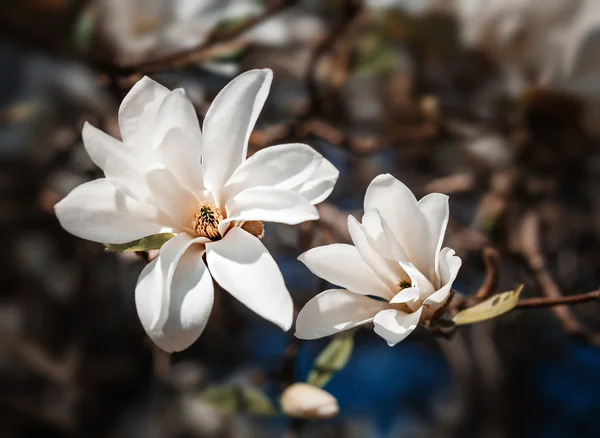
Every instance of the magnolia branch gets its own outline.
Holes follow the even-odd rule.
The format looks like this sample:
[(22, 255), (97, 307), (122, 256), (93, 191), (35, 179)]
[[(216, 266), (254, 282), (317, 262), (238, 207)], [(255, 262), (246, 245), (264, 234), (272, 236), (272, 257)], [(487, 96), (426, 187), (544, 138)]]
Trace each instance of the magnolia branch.
[(573, 301), (573, 296), (567, 297), (562, 295), (559, 288), (546, 268), (545, 260), (542, 254), (540, 240), (541, 233), (540, 218), (535, 212), (530, 212), (522, 219), (520, 227), (516, 231), (516, 239), (519, 243), (518, 249), (528, 267), (534, 276), (545, 297), (535, 305), (528, 308), (543, 307), (545, 303), (550, 303), (545, 307), (550, 307), (555, 317), (567, 333), (583, 337), (593, 344), (600, 345), (600, 336), (595, 333), (591, 333), (586, 328), (576, 317), (567, 305), (584, 301), (578, 300)]
[(346, 35), (352, 24), (359, 14), (363, 6), (361, 0), (344, 0), (341, 7), (341, 19), (338, 25), (318, 47), (313, 52), (310, 60), (305, 81), (312, 105), (311, 112), (318, 112), (323, 109), (321, 107), (322, 100), (319, 91), (316, 75), (317, 66), (323, 57), (334, 48), (338, 41)]
[[(543, 308), (554, 308), (558, 306), (567, 306), (600, 300), (600, 289), (589, 292), (574, 295), (564, 296), (559, 292), (558, 288), (544, 268), (543, 260), (537, 251), (531, 251), (532, 246), (526, 237), (523, 244), (529, 249), (527, 261), (528, 267), (537, 273), (536, 279), (539, 283), (541, 277), (541, 287), (552, 288), (551, 292), (544, 291), (546, 296), (520, 299), (518, 304), (511, 310)], [(483, 284), (473, 296), (463, 297), (455, 297), (449, 307), (452, 314), (483, 302), (491, 294), (496, 290), (500, 276), (500, 253), (490, 246), (486, 246), (483, 251), (483, 257), (485, 268), (485, 278)], [(578, 328), (581, 324), (570, 313), (568, 309), (564, 307), (575, 322), (568, 322), (570, 328), (577, 324), (577, 331), (570, 329), (575, 334), (582, 332), (584, 328)], [(532, 220), (526, 218), (524, 222)], [(536, 230), (538, 225), (533, 225)], [(561, 311), (560, 317), (564, 316)]]
[(600, 299), (600, 289), (593, 291), (575, 295), (556, 297), (553, 298), (541, 297), (521, 299), (514, 309), (522, 309), (541, 308), (565, 305), (573, 305), (598, 300)]

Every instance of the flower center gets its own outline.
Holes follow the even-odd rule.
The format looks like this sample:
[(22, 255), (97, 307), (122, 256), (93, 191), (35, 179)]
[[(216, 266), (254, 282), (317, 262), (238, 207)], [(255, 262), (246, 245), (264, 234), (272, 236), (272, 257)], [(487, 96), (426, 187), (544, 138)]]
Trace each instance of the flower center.
[[(220, 210), (211, 203), (203, 203), (195, 214), (192, 220), (191, 227), (199, 237), (206, 237), (213, 241), (219, 240), (223, 237), (220, 233), (218, 228), (219, 224), (224, 218)], [(260, 239), (264, 234), (263, 224), (259, 221), (251, 221), (244, 221), (234, 224), (247, 232)], [(235, 226), (232, 222), (229, 226)], [(228, 231), (226, 230), (224, 234)]]
[(204, 203), (194, 215), (192, 222), (192, 228), (198, 236), (208, 238), (212, 240), (217, 240), (221, 237), (218, 228), (218, 224), (223, 220), (223, 216), (220, 210), (211, 204), (209, 203)]
[(411, 283), (405, 280), (402, 280), (398, 282), (398, 286), (400, 290), (410, 287), (411, 287)]

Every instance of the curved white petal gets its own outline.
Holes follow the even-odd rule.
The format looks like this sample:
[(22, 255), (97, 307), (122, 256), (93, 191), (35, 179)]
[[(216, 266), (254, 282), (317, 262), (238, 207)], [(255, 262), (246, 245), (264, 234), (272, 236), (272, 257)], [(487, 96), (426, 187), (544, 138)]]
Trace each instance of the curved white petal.
[(401, 279), (402, 269), (398, 263), (383, 257), (375, 250), (376, 242), (367, 234), (364, 226), (359, 223), (357, 219), (350, 215), (348, 218), (348, 230), (353, 242), (361, 257), (369, 266), (373, 271), (388, 287), (392, 291), (398, 289), (398, 285)]
[(194, 193), (200, 193), (203, 189), (203, 184), (201, 160), (201, 144), (202, 140), (199, 123), (196, 112), (192, 104), (185, 94), (184, 89), (176, 89), (165, 97), (158, 109), (154, 131), (153, 144), (156, 149), (157, 156), (164, 165), (180, 182), (182, 186)]
[(356, 247), (345, 244), (332, 244), (314, 248), (300, 255), (298, 259), (307, 266), (310, 271), (317, 276), (357, 294), (378, 296), (388, 300), (393, 296), (393, 292), (373, 271), (361, 257)]
[(70, 233), (84, 239), (102, 243), (125, 243), (154, 234), (171, 231), (172, 224), (169, 218), (154, 207), (139, 202), (129, 197), (118, 190), (104, 177), (81, 185), (72, 190), (65, 198), (55, 205), (55, 213), (62, 227)]
[(82, 134), (84, 146), (93, 162), (102, 169), (107, 179), (117, 188), (130, 197), (142, 202), (150, 196), (144, 181), (144, 174), (149, 170), (149, 162), (148, 155), (135, 153), (118, 140), (86, 122), (83, 127)]
[[(419, 200), (418, 206), (424, 217), (428, 226), (430, 237), (429, 242), (431, 246), (429, 250), (433, 253), (433, 257), (431, 257), (434, 261), (431, 271), (426, 273), (431, 279), (435, 275), (439, 278), (439, 256), (449, 218), (449, 196), (438, 193), (432, 193)], [(439, 283), (434, 285), (438, 287)]]
[(118, 118), (120, 130), (124, 143), (137, 149), (143, 149), (148, 148), (152, 143), (153, 127), (159, 106), (170, 92), (167, 88), (145, 76), (135, 84), (123, 100), (119, 109)]
[(420, 298), (420, 289), (417, 287), (409, 287), (404, 289), (403, 289), (394, 296), (390, 302), (394, 304), (397, 303), (401, 304), (404, 303), (413, 304), (417, 302)]
[(145, 177), (146, 184), (150, 190), (151, 196), (148, 202), (155, 206), (162, 211), (169, 215), (180, 230), (190, 229), (193, 217), (200, 204), (195, 196), (189, 191), (182, 187), (180, 183), (169, 170), (164, 168), (149, 171)]
[(423, 308), (421, 307), (412, 313), (407, 313), (393, 309), (389, 309), (383, 310), (376, 315), (373, 320), (374, 326), (374, 332), (386, 340), (389, 346), (393, 346), (405, 339), (418, 325)]
[(365, 212), (362, 218), (362, 223), (366, 232), (375, 244), (374, 248), (377, 250), (380, 255), (388, 259), (397, 260), (392, 254), (390, 249), (390, 245), (383, 229), (381, 217), (378, 211), (369, 211)]
[(283, 277), (275, 261), (260, 240), (240, 228), (236, 227), (228, 232), (222, 240), (206, 243), (207, 263), (212, 275), (219, 285), (252, 311), (287, 331), (291, 327), (293, 318), (293, 303), (290, 295), (285, 285)]
[(430, 238), (427, 222), (417, 205), (416, 199), (410, 190), (401, 182), (389, 174), (377, 176), (370, 184), (365, 195), (364, 206), (364, 211), (378, 210), (385, 221), (389, 226), (400, 245), (404, 250), (410, 261), (416, 265), (419, 270), (426, 272), (430, 269), (434, 262), (433, 258), (434, 254), (428, 251)]
[(214, 296), (212, 279), (202, 259), (205, 239), (199, 238), (195, 239), (183, 233), (166, 242), (161, 249), (159, 256), (146, 266), (140, 275), (135, 293), (136, 307), (142, 325), (149, 336), (160, 348), (168, 352), (180, 351), (188, 347), (200, 336), (206, 325), (212, 308)]
[(323, 292), (312, 298), (302, 309), (299, 313), (296, 322), (296, 329), (295, 336), (301, 339), (315, 339), (331, 335), (370, 322), (378, 312), (389, 307), (387, 302), (377, 300), (341, 289), (331, 289)]
[(307, 221), (319, 219), (319, 215), (317, 209), (304, 198), (298, 194), (288, 190), (265, 187), (255, 187), (243, 191), (226, 203), (227, 218), (219, 223), (219, 230), (223, 235), (231, 221), (252, 220), (290, 224), (296, 224)]
[(221, 191), (226, 182), (246, 158), (248, 139), (266, 99), (268, 94), (272, 79), (272, 71), (268, 69), (262, 70), (252, 70), (244, 73), (232, 80), (216, 97), (212, 103), (206, 115), (203, 126), (203, 163), (204, 185), (213, 195), (217, 203), (217, 207), (221, 207)]
[[(389, 251), (392, 260), (399, 261), (408, 261), (408, 257), (406, 253), (397, 240), (393, 232), (385, 220), (379, 215), (381, 225)], [(374, 210), (378, 213), (379, 214), (378, 210)]]
[(192, 243), (193, 238), (185, 233), (181, 233), (166, 242), (162, 247), (158, 256), (143, 269), (138, 279), (135, 296), (137, 311), (143, 326), (147, 332), (159, 330), (165, 323), (169, 313), (169, 305), (170, 299), (169, 286), (179, 258)]
[(409, 277), (411, 281), (412, 287), (418, 288), (420, 291), (420, 296), (421, 300), (424, 300), (434, 293), (436, 289), (434, 287), (428, 278), (417, 269), (412, 263), (408, 262), (399, 262), (400, 265)]
[(246, 189), (261, 186), (266, 186), (289, 190), (304, 183), (315, 171), (322, 160), (322, 155), (306, 144), (283, 144), (262, 149), (251, 156), (237, 168), (224, 187), (223, 194), (223, 199), (229, 199)]
[(452, 285), (457, 276), (459, 270), (462, 264), (460, 257), (456, 256), (454, 250), (447, 248), (443, 248), (440, 253), (440, 266), (441, 288), (427, 298), (424, 302), (427, 306), (439, 308), (445, 303), (451, 291)]
[(297, 188), (299, 193), (313, 204), (318, 204), (327, 198), (333, 190), (339, 176), (339, 171), (329, 160), (322, 158), (316, 170), (302, 186)]

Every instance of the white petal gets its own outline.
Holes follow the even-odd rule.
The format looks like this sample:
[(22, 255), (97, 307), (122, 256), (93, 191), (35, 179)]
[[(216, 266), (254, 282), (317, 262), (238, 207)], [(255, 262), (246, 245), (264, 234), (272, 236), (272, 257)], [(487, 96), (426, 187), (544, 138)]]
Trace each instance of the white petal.
[(200, 193), (203, 189), (203, 184), (201, 162), (201, 136), (200, 127), (196, 112), (192, 104), (185, 94), (184, 89), (176, 89), (165, 98), (158, 109), (153, 143), (159, 158), (184, 187), (194, 193)]
[(246, 158), (248, 139), (266, 99), (268, 94), (272, 79), (272, 73), (270, 69), (247, 71), (230, 82), (216, 97), (212, 103), (206, 115), (203, 126), (203, 161), (204, 185), (213, 195), (219, 207), (221, 207), (221, 191), (226, 182)]
[(424, 300), (431, 296), (435, 291), (435, 289), (431, 282), (411, 263), (407, 262), (398, 262), (409, 277), (411, 281), (412, 287), (419, 289), (420, 300)]
[(354, 246), (345, 244), (333, 244), (314, 248), (300, 255), (298, 259), (307, 266), (314, 275), (357, 294), (378, 296), (389, 300), (394, 295), (391, 290), (373, 271), (361, 257), (358, 250)]
[(382, 257), (399, 261), (393, 257), (390, 249), (390, 245), (383, 229), (381, 217), (378, 211), (366, 211), (361, 220), (366, 232), (375, 244), (375, 248)]
[(154, 125), (158, 109), (160, 105), (170, 92), (167, 88), (147, 77), (144, 77), (136, 83), (122, 101), (119, 111), (118, 117), (120, 130), (123, 141), (129, 146), (141, 149), (148, 148), (151, 143), (154, 130)]
[(206, 245), (208, 267), (217, 283), (248, 308), (262, 317), (270, 321), (287, 331), (291, 327), (293, 318), (293, 303), (290, 295), (285, 285), (283, 277), (275, 261), (261, 242), (255, 237), (240, 228), (236, 227), (228, 232), (223, 239)]
[(149, 171), (146, 175), (146, 183), (151, 193), (151, 198), (147, 201), (170, 216), (175, 224), (182, 230), (190, 229), (193, 217), (199, 206), (197, 198), (189, 191), (182, 187), (180, 183), (168, 169), (157, 169)]
[(410, 261), (416, 265), (418, 269), (424, 272), (428, 272), (434, 264), (433, 253), (428, 252), (430, 237), (427, 222), (418, 207), (416, 199), (412, 193), (405, 185), (389, 174), (377, 176), (370, 184), (365, 195), (364, 211), (378, 210), (383, 218), (389, 226), (400, 245), (404, 250)]
[(170, 297), (169, 290), (170, 281), (175, 270), (177, 262), (181, 256), (189, 246), (194, 239), (185, 233), (181, 233), (166, 242), (162, 247), (158, 256), (145, 267), (139, 277), (136, 287), (136, 304), (139, 316), (146, 331), (154, 331), (161, 328), (166, 321), (168, 314)]
[[(408, 257), (406, 253), (397, 240), (393, 232), (385, 220), (380, 216), (380, 221), (385, 237), (386, 242), (389, 249), (389, 252), (392, 259), (399, 262), (402, 261), (408, 261)], [(376, 209), (375, 212), (379, 213)]]
[(387, 302), (377, 300), (341, 289), (331, 289), (320, 293), (308, 302), (299, 313), (296, 322), (296, 331), (295, 336), (301, 339), (315, 339), (327, 336), (370, 322), (378, 312), (389, 307)]
[(161, 249), (159, 256), (144, 268), (139, 278), (135, 293), (136, 306), (141, 323), (149, 336), (159, 347), (168, 352), (180, 351), (188, 347), (200, 336), (206, 325), (212, 308), (214, 296), (212, 279), (202, 259), (205, 239), (195, 239), (182, 233), (167, 242)]
[(227, 218), (219, 223), (219, 230), (223, 233), (227, 228), (229, 223), (233, 221), (252, 220), (290, 224), (296, 224), (307, 221), (316, 220), (320, 217), (315, 207), (304, 198), (298, 194), (288, 190), (278, 189), (267, 187), (255, 187), (243, 191), (226, 203)]
[(388, 287), (392, 291), (397, 289), (401, 276), (402, 270), (398, 263), (383, 257), (376, 251), (374, 241), (366, 232), (365, 227), (356, 220), (353, 216), (348, 216), (348, 230), (353, 242), (361, 257), (369, 266), (373, 271)]
[(171, 225), (170, 218), (151, 206), (138, 202), (119, 191), (106, 179), (102, 178), (80, 185), (73, 190), (55, 206), (56, 215), (62, 227), (70, 233), (84, 239), (102, 243), (126, 243), (149, 235), (171, 231)]
[(230, 199), (245, 189), (260, 186), (274, 187), (288, 190), (304, 183), (315, 171), (322, 160), (322, 156), (308, 145), (300, 144), (284, 144), (270, 147), (260, 150), (247, 159), (234, 173), (226, 183), (223, 194), (223, 199)]
[(389, 303), (407, 303), (412, 304), (418, 302), (420, 295), (420, 289), (417, 287), (409, 287), (402, 290), (395, 295)]
[(411, 313), (407, 313), (393, 309), (389, 309), (383, 310), (376, 315), (373, 321), (374, 325), (374, 331), (388, 342), (388, 346), (393, 346), (406, 338), (418, 325), (423, 308), (422, 307)]
[(307, 199), (313, 204), (318, 204), (327, 198), (333, 190), (339, 176), (339, 171), (331, 162), (324, 158), (322, 158), (321, 162), (316, 170), (306, 182), (302, 186), (298, 188), (300, 194)]
[(451, 291), (452, 285), (457, 276), (459, 270), (462, 264), (460, 257), (456, 256), (454, 250), (447, 248), (443, 248), (440, 253), (440, 274), (442, 287), (430, 296), (423, 303), (437, 309), (445, 303)]
[(114, 186), (129, 196), (139, 201), (143, 201), (149, 197), (149, 192), (144, 182), (144, 173), (148, 171), (149, 163), (148, 156), (136, 153), (130, 148), (126, 147), (123, 143), (86, 122), (82, 131), (82, 137), (85, 148), (93, 162), (102, 169), (105, 175)]
[[(431, 272), (425, 273), (428, 277), (433, 279), (434, 274), (438, 277), (439, 256), (449, 218), (449, 199), (447, 195), (436, 193), (432, 193), (419, 200), (418, 206), (426, 220), (428, 226), (430, 237), (430, 250), (433, 254), (434, 265)], [(436, 287), (440, 284), (435, 284)]]

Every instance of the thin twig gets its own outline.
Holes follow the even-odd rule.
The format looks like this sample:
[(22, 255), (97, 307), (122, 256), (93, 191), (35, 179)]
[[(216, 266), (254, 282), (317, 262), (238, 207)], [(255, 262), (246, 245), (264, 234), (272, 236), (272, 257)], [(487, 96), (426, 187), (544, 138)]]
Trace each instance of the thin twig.
[(358, 0), (343, 0), (340, 23), (332, 31), (314, 51), (308, 64), (307, 74), (305, 81), (311, 102), (310, 114), (318, 113), (322, 110), (321, 105), (322, 100), (320, 96), (316, 73), (317, 67), (322, 57), (335, 47), (336, 43), (344, 36), (362, 9), (362, 1)]
[(515, 308), (516, 309), (542, 308), (563, 305), (570, 305), (583, 303), (598, 300), (600, 300), (600, 289), (594, 291), (575, 295), (557, 297), (555, 298), (542, 298), (538, 297), (534, 298), (521, 299)]
[(483, 284), (476, 293), (475, 297), (480, 300), (485, 298), (495, 291), (498, 285), (500, 269), (500, 255), (492, 246), (486, 246), (483, 251), (483, 258), (485, 266), (485, 278)]
[[(529, 212), (523, 219), (518, 234), (520, 246), (519, 250), (527, 265), (534, 275), (537, 283), (545, 296), (550, 300), (555, 300), (559, 302), (564, 298), (559, 289), (547, 270), (540, 246), (540, 221), (538, 215), (533, 212)], [(554, 305), (551, 308), (554, 315), (568, 333), (575, 334), (582, 334), (586, 331), (583, 326), (572, 313), (568, 307), (563, 305)]]

